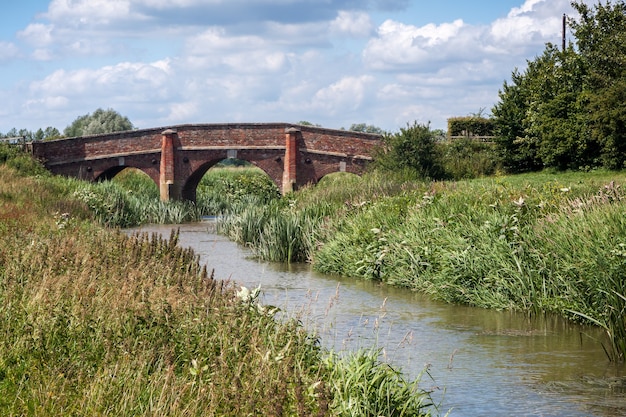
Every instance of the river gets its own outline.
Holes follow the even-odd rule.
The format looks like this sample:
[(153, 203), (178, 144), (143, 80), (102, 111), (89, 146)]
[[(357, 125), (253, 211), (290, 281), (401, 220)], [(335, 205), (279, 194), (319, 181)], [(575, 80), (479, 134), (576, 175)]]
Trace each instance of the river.
[(438, 303), (412, 292), (373, 283), (315, 273), (308, 265), (289, 265), (261, 262), (251, 259), (249, 251), (213, 232), (213, 223), (207, 222), (170, 226), (146, 226), (138, 229), (150, 233), (160, 233), (168, 237), (172, 228), (180, 229), (180, 245), (193, 248), (210, 270), (214, 269), (216, 278), (227, 279), (249, 288), (261, 287), (262, 303), (277, 306), (288, 316), (300, 318), (309, 330), (319, 335), (322, 345), (336, 349), (381, 348), (383, 357), (403, 371), (411, 379), (427, 369), (429, 374), (422, 376), (421, 388), (433, 390), (434, 400), (442, 402), (442, 415), (450, 409), (450, 417), (476, 416), (626, 416), (626, 366), (610, 364), (601, 346), (602, 332), (597, 328), (573, 324), (558, 318), (530, 318), (525, 315)]

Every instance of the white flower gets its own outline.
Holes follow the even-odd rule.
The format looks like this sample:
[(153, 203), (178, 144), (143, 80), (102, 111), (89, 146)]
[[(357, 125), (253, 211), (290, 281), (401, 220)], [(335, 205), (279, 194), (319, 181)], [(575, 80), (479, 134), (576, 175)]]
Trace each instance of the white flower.
[(247, 287), (243, 286), (240, 286), (240, 290), (236, 292), (236, 297), (242, 301), (242, 302), (246, 302), (250, 303), (257, 299), (260, 294), (261, 287), (260, 286), (251, 291)]

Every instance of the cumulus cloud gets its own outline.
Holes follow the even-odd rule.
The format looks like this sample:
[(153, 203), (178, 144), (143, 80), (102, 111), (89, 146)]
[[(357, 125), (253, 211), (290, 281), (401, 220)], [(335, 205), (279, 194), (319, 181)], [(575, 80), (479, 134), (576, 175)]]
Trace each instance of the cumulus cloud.
[(68, 105), (69, 101), (67, 97), (63, 96), (49, 96), (41, 98), (26, 101), (25, 108), (28, 110), (39, 109), (52, 110), (63, 109)]
[(542, 0), (527, 0), (521, 7), (512, 9), (506, 17), (497, 20), (490, 26), (489, 31), (492, 38), (492, 45), (494, 50), (505, 51), (513, 48), (541, 44), (550, 39), (558, 40), (562, 29), (561, 21), (564, 7), (554, 7), (557, 2), (553, 2)]
[(329, 86), (323, 88), (316, 92), (313, 101), (313, 107), (322, 108), (332, 114), (343, 111), (350, 110), (354, 110), (361, 106), (366, 96), (368, 90), (368, 86), (374, 81), (374, 77), (367, 75), (356, 77), (351, 76), (345, 77)]
[(264, 39), (258, 36), (230, 36), (221, 28), (211, 28), (189, 39), (186, 43), (185, 58), (190, 66), (197, 69), (223, 69), (230, 72), (245, 73), (277, 73), (283, 71), (288, 63), (286, 53), (277, 48)]
[[(524, 56), (530, 51), (535, 51), (551, 40), (556, 41), (560, 38), (562, 11), (570, 8), (565, 1), (527, 0), (524, 4), (511, 10), (507, 16), (496, 20), (491, 25), (475, 26), (466, 24), (461, 19), (438, 25), (430, 24), (419, 27), (387, 19), (378, 29), (376, 36), (370, 40), (363, 53), (366, 64), (377, 70), (395, 70), (402, 71), (408, 68), (419, 70), (434, 70), (442, 65), (461, 62), (477, 62), (487, 60), (501, 60), (502, 56)], [(554, 9), (560, 9), (561, 13), (554, 13)]]
[[(440, 61), (451, 57), (443, 53), (451, 45), (463, 43), (464, 39), (459, 33), (467, 26), (460, 19), (450, 23), (446, 23), (439, 25), (430, 24), (422, 27), (413, 26), (390, 20), (385, 21), (378, 29), (376, 37), (370, 40), (363, 54), (365, 63), (376, 70), (402, 69), (408, 65), (420, 68), (431, 65), (433, 61)], [(460, 47), (457, 52), (464, 51)]]
[(164, 85), (171, 72), (169, 61), (165, 60), (147, 64), (141, 63), (130, 63), (126, 62), (93, 70), (89, 69), (84, 69), (69, 71), (61, 69), (54, 72), (42, 80), (31, 83), (30, 88), (31, 94), (43, 96), (55, 96), (59, 95), (72, 96), (77, 96), (86, 92), (97, 95), (124, 94), (130, 94), (134, 91), (140, 90), (148, 96), (153, 95), (156, 89)]
[(49, 45), (53, 42), (53, 38), (52, 34), (53, 26), (39, 23), (34, 23), (29, 25), (23, 30), (18, 32), (18, 38), (22, 39), (29, 43), (36, 46), (45, 46)]
[(133, 13), (130, 0), (52, 0), (47, 11), (43, 16), (53, 22), (62, 23), (63, 26), (69, 27), (94, 29), (92, 27), (105, 26), (110, 26), (122, 21), (133, 20), (140, 20), (144, 18), (141, 14)]
[(341, 10), (336, 17), (330, 24), (331, 33), (338, 35), (345, 35), (358, 38), (362, 37), (366, 37), (372, 34), (374, 27), (369, 14), (362, 12), (355, 12), (345, 11)]

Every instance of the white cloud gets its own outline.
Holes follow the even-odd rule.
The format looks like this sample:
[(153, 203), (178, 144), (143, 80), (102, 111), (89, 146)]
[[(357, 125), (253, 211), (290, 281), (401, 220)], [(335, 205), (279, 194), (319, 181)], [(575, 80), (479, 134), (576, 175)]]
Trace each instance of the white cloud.
[(456, 20), (451, 23), (446, 23), (439, 25), (430, 24), (422, 27), (417, 27), (390, 20), (386, 20), (379, 28), (376, 37), (370, 40), (363, 53), (365, 62), (374, 69), (381, 70), (400, 68), (410, 65), (419, 67), (430, 66), (433, 61), (441, 61), (445, 56), (444, 52), (450, 43), (460, 43), (463, 39), (461, 31), (466, 27), (462, 20)]
[(320, 89), (315, 95), (313, 99), (313, 107), (325, 109), (332, 114), (342, 111), (355, 110), (362, 104), (366, 96), (368, 87), (374, 81), (374, 77), (367, 75), (356, 77), (351, 76), (345, 77), (329, 86)]
[(191, 67), (201, 70), (225, 68), (230, 72), (251, 74), (277, 73), (286, 70), (288, 60), (285, 53), (259, 36), (228, 36), (223, 28), (211, 28), (190, 39), (186, 42), (185, 59)]
[(54, 59), (54, 55), (52, 51), (51, 50), (42, 48), (43, 49), (36, 49), (32, 52), (31, 57), (36, 61), (50, 61)]
[(0, 41), (0, 60), (5, 62), (9, 60), (18, 56), (19, 54), (19, 49), (14, 43)]
[(165, 119), (169, 123), (175, 124), (178, 123), (182, 123), (198, 116), (199, 104), (195, 102), (182, 102), (178, 103), (173, 103), (169, 105), (169, 113)]
[(563, 7), (557, 7), (555, 11), (554, 3), (561, 3), (542, 0), (528, 0), (519, 8), (513, 8), (507, 17), (496, 20), (491, 26), (490, 33), (493, 38), (493, 45), (494, 49), (502, 51), (531, 44), (531, 45), (544, 44), (548, 39), (558, 40), (562, 29), (562, 19)]
[(53, 41), (52, 30), (53, 32), (53, 26), (39, 23), (29, 24), (23, 31), (18, 31), (18, 38), (23, 39), (30, 44), (37, 46), (45, 46), (50, 45)]
[(92, 26), (105, 26), (121, 21), (142, 19), (142, 16), (131, 12), (131, 0), (52, 0), (47, 11), (43, 16), (51, 21), (59, 23), (67, 27), (77, 27), (88, 28)]
[(38, 99), (32, 100), (27, 100), (25, 107), (28, 110), (38, 109), (39, 110), (56, 110), (66, 108), (69, 103), (68, 98), (63, 96), (49, 96)]
[(134, 91), (143, 91), (147, 96), (155, 94), (155, 90), (164, 85), (171, 73), (169, 61), (159, 61), (150, 64), (125, 62), (112, 66), (106, 66), (95, 70), (83, 69), (71, 71), (57, 70), (43, 80), (31, 83), (30, 88), (31, 94), (36, 96), (59, 95), (63, 94), (75, 97), (87, 92), (97, 95), (130, 94)]
[(374, 28), (373, 22), (368, 14), (364, 12), (345, 11), (341, 10), (336, 17), (330, 24), (330, 32), (337, 35), (345, 35), (358, 38), (370, 36)]

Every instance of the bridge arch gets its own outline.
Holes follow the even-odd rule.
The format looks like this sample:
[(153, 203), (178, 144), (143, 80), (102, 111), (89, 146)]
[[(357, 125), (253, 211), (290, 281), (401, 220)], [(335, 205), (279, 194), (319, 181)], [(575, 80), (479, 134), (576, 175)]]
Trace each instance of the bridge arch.
[[(224, 161), (229, 159), (223, 160), (214, 160), (208, 161), (198, 167), (188, 178), (186, 182), (182, 187), (182, 200), (197, 201), (197, 190), (202, 180), (209, 172), (212, 169)], [(237, 158), (238, 161), (243, 161), (249, 163), (249, 166), (257, 169), (269, 178), (276, 188), (280, 192), (280, 183), (270, 177), (270, 174), (257, 165), (256, 161), (249, 161)]]

